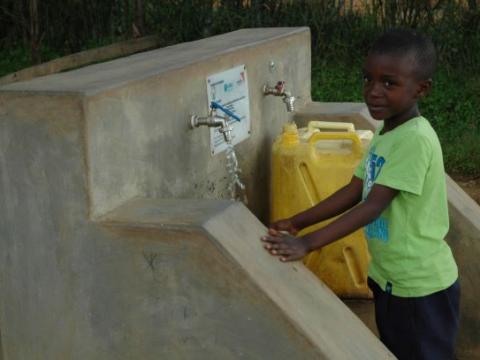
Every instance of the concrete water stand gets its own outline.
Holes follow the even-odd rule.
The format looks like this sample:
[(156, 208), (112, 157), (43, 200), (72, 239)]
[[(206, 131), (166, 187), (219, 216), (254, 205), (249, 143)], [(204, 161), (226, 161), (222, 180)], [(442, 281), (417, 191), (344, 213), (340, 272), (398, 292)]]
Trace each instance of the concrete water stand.
[[(284, 79), (298, 100), (297, 122), (322, 116), (335, 121), (352, 120), (369, 124), (362, 104), (315, 104), (310, 101), (310, 34), (308, 28), (282, 28), (274, 29), (249, 29), (157, 50), (79, 69), (0, 87), (0, 212), (0, 328), (3, 359), (235, 359), (241, 357), (263, 359), (384, 359), (393, 357), (369, 329), (327, 288), (300, 264), (282, 264), (262, 250), (259, 238), (264, 232), (268, 211), (269, 156), (271, 143), (289, 117), (278, 98), (263, 97), (262, 85)], [(250, 202), (248, 209), (241, 204), (223, 200), (228, 192), (223, 154), (211, 156), (208, 129), (189, 130), (186, 121), (192, 113), (208, 113), (206, 77), (240, 65), (247, 69), (251, 120), (250, 137), (236, 146)], [(453, 227), (449, 238), (463, 274), (461, 351), (465, 356), (478, 350), (479, 313), (473, 311), (479, 296), (473, 282), (480, 274), (475, 262), (479, 254), (478, 210), (453, 183), (449, 183)]]

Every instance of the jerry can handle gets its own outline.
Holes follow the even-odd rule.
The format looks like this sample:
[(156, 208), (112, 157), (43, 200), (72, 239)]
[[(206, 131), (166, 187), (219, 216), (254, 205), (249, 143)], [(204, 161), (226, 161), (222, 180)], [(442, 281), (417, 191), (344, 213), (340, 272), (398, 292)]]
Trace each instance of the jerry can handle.
[(362, 155), (363, 151), (361, 141), (357, 134), (354, 132), (315, 132), (309, 139), (309, 144), (314, 144), (321, 140), (352, 140), (352, 150), (355, 154)]
[(308, 132), (312, 132), (317, 129), (341, 130), (344, 130), (350, 132), (354, 132), (355, 128), (353, 123), (338, 122), (318, 121), (310, 121), (308, 124)]

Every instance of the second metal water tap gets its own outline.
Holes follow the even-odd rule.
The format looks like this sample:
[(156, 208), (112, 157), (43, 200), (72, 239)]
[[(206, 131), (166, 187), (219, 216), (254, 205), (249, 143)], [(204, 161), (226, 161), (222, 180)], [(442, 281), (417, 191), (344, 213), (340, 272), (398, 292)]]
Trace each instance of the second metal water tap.
[(283, 102), (286, 104), (288, 113), (289, 112), (293, 112), (294, 110), (294, 106), (295, 98), (290, 92), (285, 89), (285, 81), (278, 81), (275, 87), (269, 87), (268, 85), (264, 85), (263, 90), (264, 95), (268, 95), (281, 96), (283, 97)]

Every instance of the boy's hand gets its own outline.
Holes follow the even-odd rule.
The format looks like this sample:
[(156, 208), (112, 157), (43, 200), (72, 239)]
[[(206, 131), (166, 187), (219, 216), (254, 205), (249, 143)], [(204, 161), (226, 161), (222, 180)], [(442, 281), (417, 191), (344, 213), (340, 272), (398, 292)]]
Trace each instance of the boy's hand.
[(293, 235), (297, 234), (299, 230), (294, 226), (290, 218), (286, 218), (288, 219), (282, 219), (275, 222), (270, 225), (269, 230), (269, 234), (275, 236), (281, 231), (289, 233)]
[(310, 251), (308, 243), (305, 238), (299, 237), (295, 237), (283, 231), (272, 234), (269, 230), (269, 235), (261, 237), (261, 240), (265, 242), (264, 248), (272, 254), (272, 255), (280, 257), (280, 261), (292, 261), (302, 259)]

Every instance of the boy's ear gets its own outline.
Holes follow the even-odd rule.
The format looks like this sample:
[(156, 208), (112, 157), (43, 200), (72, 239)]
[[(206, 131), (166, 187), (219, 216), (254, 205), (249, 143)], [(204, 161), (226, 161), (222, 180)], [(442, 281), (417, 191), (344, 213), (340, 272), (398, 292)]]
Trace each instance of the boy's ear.
[(422, 98), (427, 95), (430, 91), (432, 87), (433, 83), (433, 81), (430, 77), (429, 79), (419, 81), (419, 85), (417, 94), (417, 98)]

